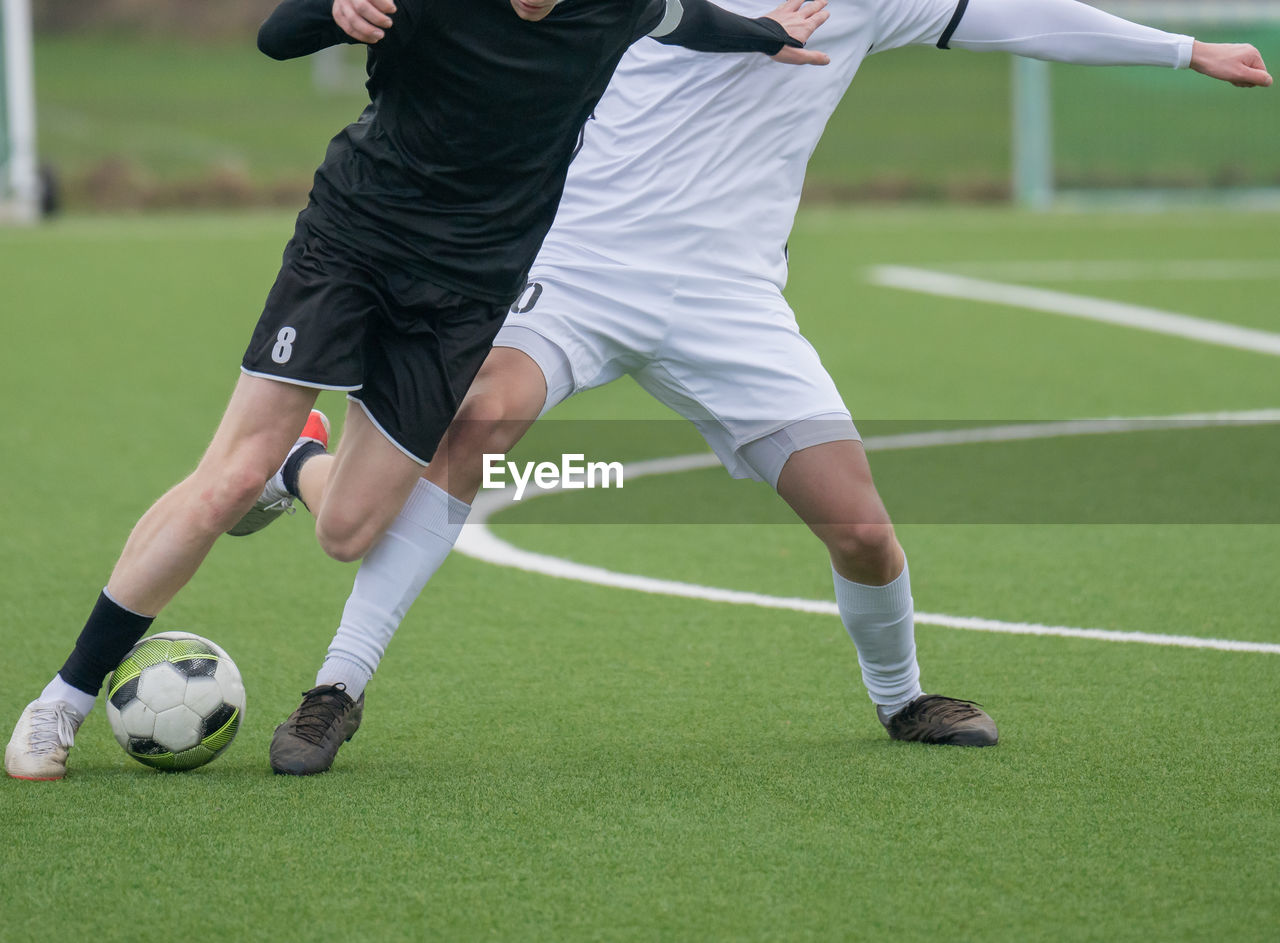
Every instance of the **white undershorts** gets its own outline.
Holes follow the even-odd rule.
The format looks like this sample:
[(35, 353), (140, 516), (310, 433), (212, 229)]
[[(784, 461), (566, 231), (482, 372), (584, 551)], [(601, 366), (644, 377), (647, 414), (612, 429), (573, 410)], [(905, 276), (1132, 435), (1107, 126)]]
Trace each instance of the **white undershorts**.
[(656, 273), (652, 270), (595, 261), (580, 266), (537, 264), (493, 345), (518, 349), (533, 358), (547, 379), (548, 394), (543, 412), (572, 395), (630, 374), (646, 391), (695, 425), (732, 476), (775, 483), (784, 463), (793, 451), (828, 442), (860, 438), (837, 389), (811, 344), (801, 335), (790, 307), (774, 284)]

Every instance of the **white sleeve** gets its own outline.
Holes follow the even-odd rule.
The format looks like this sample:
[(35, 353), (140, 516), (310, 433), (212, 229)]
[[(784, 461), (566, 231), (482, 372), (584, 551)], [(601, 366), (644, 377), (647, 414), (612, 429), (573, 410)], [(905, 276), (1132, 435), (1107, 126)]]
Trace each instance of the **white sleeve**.
[(876, 34), (872, 52), (880, 52), (911, 45), (937, 45), (942, 36), (949, 35), (965, 9), (965, 0), (878, 0), (875, 4)]
[(1189, 36), (1168, 33), (1127, 21), (1075, 0), (968, 0), (960, 20), (945, 45), (975, 51), (996, 51), (1052, 61), (1089, 65), (1140, 65), (1186, 68), (1190, 63), (1194, 39)]

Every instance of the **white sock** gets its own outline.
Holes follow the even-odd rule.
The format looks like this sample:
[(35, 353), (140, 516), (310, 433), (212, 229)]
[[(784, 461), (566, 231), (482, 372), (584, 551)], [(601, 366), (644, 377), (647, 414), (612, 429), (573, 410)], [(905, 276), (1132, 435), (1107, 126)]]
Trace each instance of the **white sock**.
[(871, 699), (886, 717), (891, 715), (923, 693), (919, 681), (919, 668), (915, 654), (913, 609), (908, 568), (904, 560), (903, 572), (886, 586), (870, 586), (847, 580), (833, 570), (837, 606), (846, 629), (855, 644), (864, 683)]
[(97, 696), (86, 693), (64, 681), (60, 674), (56, 674), (53, 679), (44, 689), (37, 700), (47, 703), (59, 701), (67, 702), (78, 713), (83, 717), (87, 717), (95, 705)]
[(352, 700), (359, 698), (377, 667), (390, 640), (412, 604), (450, 552), (459, 535), (471, 506), (421, 478), (384, 536), (365, 557), (360, 566), (339, 627), (316, 678), (316, 685), (343, 683)]

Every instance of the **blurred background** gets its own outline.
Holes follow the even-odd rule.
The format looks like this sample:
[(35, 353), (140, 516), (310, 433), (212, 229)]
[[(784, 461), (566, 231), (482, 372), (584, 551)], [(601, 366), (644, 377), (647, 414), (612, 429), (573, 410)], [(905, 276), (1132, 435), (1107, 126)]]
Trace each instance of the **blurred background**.
[[(253, 39), (273, 0), (68, 0), (0, 0), (5, 5), (6, 137), (0, 140), (0, 163), (7, 163), (10, 216), (16, 188), (12, 165), (23, 160), (22, 55), (30, 47), (39, 199), (45, 209), (78, 213), (301, 205), (329, 137), (358, 114), (363, 104), (363, 50), (349, 47), (306, 61), (275, 63), (256, 52)], [(1236, 90), (1184, 72), (1148, 69), (1083, 69), (1012, 60), (1004, 56), (908, 49), (870, 58), (830, 127), (812, 163), (806, 198), (810, 201), (889, 201), (1016, 202), (1034, 208), (1083, 201), (1159, 203), (1182, 197), (1256, 207), (1276, 205), (1280, 184), (1280, 93)], [(1221, 0), (1101, 0), (1097, 5), (1144, 22), (1203, 38), (1252, 41), (1274, 67), (1280, 64), (1280, 2)], [(23, 42), (23, 17), (33, 23), (31, 43)]]

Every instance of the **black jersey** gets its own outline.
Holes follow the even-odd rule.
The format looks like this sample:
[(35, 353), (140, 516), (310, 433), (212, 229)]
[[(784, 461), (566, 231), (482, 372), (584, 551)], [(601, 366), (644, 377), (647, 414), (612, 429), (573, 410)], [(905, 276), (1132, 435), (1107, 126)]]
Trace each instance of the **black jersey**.
[[(368, 53), (368, 87), (371, 103), (359, 119), (332, 139), (300, 222), (380, 268), (397, 269), (477, 299), (505, 304), (515, 297), (552, 222), (581, 129), (628, 46), (664, 20), (666, 0), (564, 0), (539, 22), (520, 20), (507, 0), (398, 0), (393, 26)], [(288, 58), (349, 40), (332, 21), (329, 0), (284, 0), (261, 29), (258, 46), (275, 58)], [(682, 0), (704, 18), (692, 36), (676, 31), (664, 40), (706, 49), (776, 52), (789, 38), (773, 20), (749, 20), (714, 9), (714, 20), (706, 20), (706, 0)]]

